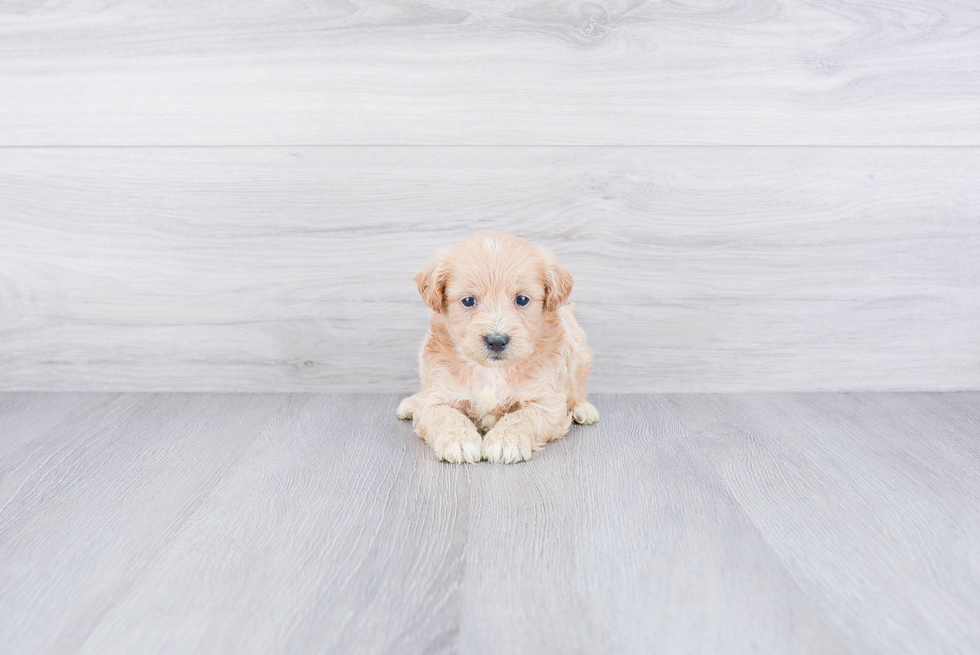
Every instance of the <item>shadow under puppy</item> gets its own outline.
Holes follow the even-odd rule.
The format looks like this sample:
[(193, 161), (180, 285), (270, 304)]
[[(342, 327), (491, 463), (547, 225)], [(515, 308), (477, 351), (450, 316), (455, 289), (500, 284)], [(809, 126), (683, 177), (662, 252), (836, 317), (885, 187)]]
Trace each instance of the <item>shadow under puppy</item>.
[(507, 233), (486, 233), (473, 236), (452, 249), (439, 252), (415, 278), (421, 296), (433, 311), (420, 356), (421, 392), (403, 400), (398, 408), (398, 418), (413, 419), (415, 430), (439, 458), (454, 463), (488, 461), (505, 464), (530, 459), (532, 452), (565, 435), (572, 421), (592, 425), (600, 418), (596, 409), (585, 397), (592, 356), (583, 331), (573, 317), (573, 306), (566, 303), (574, 280), (553, 255)]

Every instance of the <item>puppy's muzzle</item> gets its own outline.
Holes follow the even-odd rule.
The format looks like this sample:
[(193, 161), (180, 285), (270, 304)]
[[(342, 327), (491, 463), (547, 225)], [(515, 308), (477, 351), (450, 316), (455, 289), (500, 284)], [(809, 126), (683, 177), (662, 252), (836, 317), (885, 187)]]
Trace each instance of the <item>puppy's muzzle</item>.
[(502, 353), (507, 346), (510, 340), (509, 335), (497, 333), (484, 335), (484, 340), (486, 347), (491, 353), (498, 354)]

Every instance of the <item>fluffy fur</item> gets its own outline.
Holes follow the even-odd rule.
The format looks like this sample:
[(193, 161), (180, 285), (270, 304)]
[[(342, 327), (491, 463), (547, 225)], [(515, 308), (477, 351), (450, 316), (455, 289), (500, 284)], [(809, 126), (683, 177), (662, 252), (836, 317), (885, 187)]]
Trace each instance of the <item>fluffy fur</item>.
[[(585, 398), (592, 357), (584, 334), (574, 318), (572, 305), (566, 303), (574, 281), (553, 255), (507, 233), (477, 234), (453, 249), (440, 252), (414, 277), (422, 298), (432, 310), (430, 325), (420, 353), (421, 392), (403, 400), (398, 409), (398, 418), (413, 419), (415, 430), (440, 459), (455, 463), (474, 463), (482, 459), (498, 463), (511, 463), (530, 459), (533, 451), (566, 434), (572, 421), (589, 425), (599, 419), (598, 411)], [(493, 352), (484, 339), (490, 334), (508, 335), (509, 341), (501, 353)], [(518, 295), (530, 299), (526, 306), (518, 305)], [(475, 299), (472, 308), (463, 305), (465, 298)]]

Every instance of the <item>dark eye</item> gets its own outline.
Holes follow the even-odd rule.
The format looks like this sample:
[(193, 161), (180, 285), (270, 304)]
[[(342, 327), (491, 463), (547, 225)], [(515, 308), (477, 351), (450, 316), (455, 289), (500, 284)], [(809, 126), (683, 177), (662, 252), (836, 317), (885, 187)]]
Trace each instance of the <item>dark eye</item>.
[(466, 297), (461, 300), (461, 302), (464, 307), (471, 308), (475, 306), (477, 301), (475, 297), (469, 296), (471, 297)]
[(529, 304), (530, 300), (527, 296), (522, 295), (518, 295), (515, 300), (516, 304), (523, 307)]

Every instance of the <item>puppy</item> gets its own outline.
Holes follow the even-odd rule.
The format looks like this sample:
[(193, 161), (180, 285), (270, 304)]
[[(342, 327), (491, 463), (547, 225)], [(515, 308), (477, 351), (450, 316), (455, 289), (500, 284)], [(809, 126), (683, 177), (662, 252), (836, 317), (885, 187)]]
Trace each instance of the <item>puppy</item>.
[(488, 233), (472, 236), (455, 248), (438, 253), (414, 278), (423, 299), (433, 311), (420, 356), (421, 392), (403, 400), (396, 411), (400, 419), (413, 419), (415, 430), (440, 459), (454, 463), (474, 463), (482, 459), (497, 463), (511, 463), (530, 459), (533, 451), (566, 434), (572, 421), (592, 425), (599, 417), (596, 408), (586, 400), (586, 385), (590, 372), (592, 355), (583, 332), (573, 317), (573, 305), (565, 305), (574, 281), (553, 255), (507, 233)]

